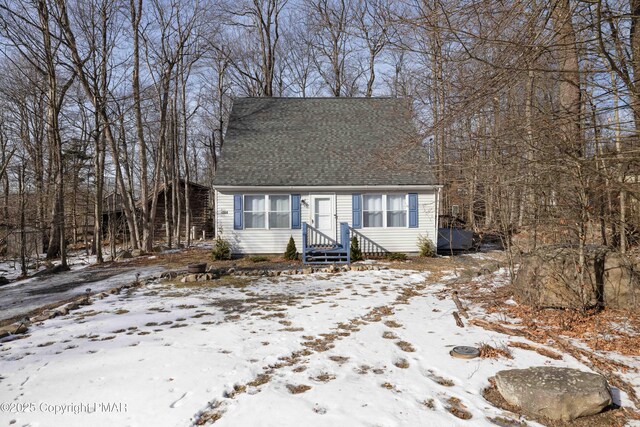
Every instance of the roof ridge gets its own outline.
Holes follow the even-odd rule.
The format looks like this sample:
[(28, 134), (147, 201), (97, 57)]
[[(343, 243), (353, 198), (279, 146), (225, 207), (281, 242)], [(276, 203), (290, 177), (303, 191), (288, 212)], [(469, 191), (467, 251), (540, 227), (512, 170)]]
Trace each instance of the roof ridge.
[(242, 96), (231, 98), (235, 100), (240, 99), (277, 99), (300, 100), (307, 100), (311, 99), (316, 100), (372, 100), (389, 99), (406, 100), (410, 98), (408, 97), (383, 96), (369, 97), (364, 96), (350, 97), (321, 96), (309, 97), (299, 97), (293, 96), (289, 97), (283, 96), (278, 97), (278, 96), (265, 97), (255, 96)]

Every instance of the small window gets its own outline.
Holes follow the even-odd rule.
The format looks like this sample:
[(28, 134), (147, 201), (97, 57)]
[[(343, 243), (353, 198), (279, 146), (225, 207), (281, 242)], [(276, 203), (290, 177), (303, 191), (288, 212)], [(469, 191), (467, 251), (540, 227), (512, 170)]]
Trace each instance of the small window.
[(459, 207), (459, 205), (452, 205), (451, 208), (451, 214), (453, 217), (457, 217), (458, 216), (460, 212)]
[(387, 195), (387, 227), (406, 227), (407, 219), (407, 214), (406, 195)]
[(363, 195), (363, 227), (383, 227), (383, 199), (382, 195)]
[(246, 229), (262, 229), (266, 228), (266, 213), (265, 196), (244, 196), (244, 221)]
[(290, 203), (288, 195), (269, 195), (269, 228), (290, 228)]

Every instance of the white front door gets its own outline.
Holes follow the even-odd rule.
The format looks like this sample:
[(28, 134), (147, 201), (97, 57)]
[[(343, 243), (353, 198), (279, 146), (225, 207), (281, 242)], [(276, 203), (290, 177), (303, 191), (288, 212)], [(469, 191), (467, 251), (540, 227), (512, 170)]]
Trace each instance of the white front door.
[(311, 195), (311, 225), (322, 233), (333, 239), (336, 237), (335, 232), (334, 199), (334, 195)]

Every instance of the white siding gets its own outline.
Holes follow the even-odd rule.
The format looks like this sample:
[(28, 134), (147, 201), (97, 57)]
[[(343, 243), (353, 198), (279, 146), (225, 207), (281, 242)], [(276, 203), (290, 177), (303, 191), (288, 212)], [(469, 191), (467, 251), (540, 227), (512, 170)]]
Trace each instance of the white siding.
[[(294, 237), (298, 251), (302, 250), (302, 229), (262, 230), (233, 230), (233, 194), (240, 194), (244, 192), (225, 192), (215, 191), (216, 213), (216, 233), (229, 241), (235, 254), (279, 254), (284, 252), (290, 236)], [(394, 252), (417, 253), (417, 240), (420, 235), (428, 237), (435, 245), (437, 233), (437, 213), (436, 190), (418, 192), (418, 228), (362, 228), (357, 231), (388, 251)], [(352, 193), (368, 194), (367, 191), (349, 191), (332, 192), (336, 195), (336, 223), (345, 222), (352, 224)], [(301, 217), (303, 222), (311, 222), (311, 212), (309, 208), (310, 193), (306, 191), (298, 191), (289, 189), (281, 194), (300, 194), (303, 201), (301, 208)], [(376, 192), (368, 192), (373, 194), (390, 193), (385, 191)], [(251, 191), (244, 194), (262, 194)], [(269, 192), (263, 194), (280, 194), (278, 192)]]
[[(418, 252), (417, 241), (420, 235), (428, 237), (435, 245), (437, 236), (436, 219), (436, 202), (435, 191), (418, 193), (418, 228), (361, 228), (356, 231), (365, 236), (383, 248), (390, 252), (395, 252), (414, 253)], [(352, 193), (346, 194), (338, 194), (337, 201), (337, 207), (338, 221), (352, 223)], [(385, 191), (372, 193), (373, 194), (385, 194)]]

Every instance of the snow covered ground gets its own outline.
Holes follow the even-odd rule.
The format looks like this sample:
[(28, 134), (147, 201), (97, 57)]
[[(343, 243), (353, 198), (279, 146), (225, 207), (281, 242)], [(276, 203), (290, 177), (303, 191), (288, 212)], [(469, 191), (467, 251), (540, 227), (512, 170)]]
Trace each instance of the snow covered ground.
[(111, 266), (87, 268), (82, 267), (72, 267), (71, 271), (59, 273), (52, 275), (33, 277), (8, 284), (0, 287), (0, 320), (21, 316), (46, 305), (67, 300), (74, 297), (86, 294), (86, 290), (90, 289), (91, 294), (99, 293), (122, 284), (133, 282), (138, 277), (142, 279), (159, 274), (166, 270), (160, 266), (136, 268), (129, 267), (125, 264), (121, 266)]
[[(95, 264), (96, 258), (94, 255), (88, 255), (83, 251), (77, 251), (68, 253), (68, 265), (72, 271), (81, 269), (93, 264)], [(11, 281), (15, 280), (20, 277), (21, 274), (20, 263), (18, 259), (4, 259), (0, 261), (0, 275)], [(43, 253), (37, 260), (33, 258), (29, 260), (29, 268), (28, 273), (31, 275), (42, 270), (46, 269), (45, 255)], [(60, 261), (54, 261), (52, 265), (60, 264)]]
[[(192, 424), (201, 413), (221, 426), (418, 426), (494, 425), (488, 418), (511, 416), (489, 404), (480, 393), (499, 369), (547, 365), (588, 369), (569, 356), (557, 361), (527, 350), (512, 349), (514, 359), (454, 359), (448, 354), (453, 346), (488, 344), (497, 347), (516, 339), (471, 326), (457, 328), (453, 319), (454, 303), (441, 292), (446, 284), (430, 278), (428, 273), (394, 270), (385, 270), (253, 279), (226, 277), (216, 286), (158, 283), (101, 299), (66, 316), (32, 326), (29, 337), (0, 344), (0, 402), (14, 404), (0, 409), (0, 424), (43, 426), (148, 426), (184, 426)], [(449, 413), (450, 405), (465, 409), (473, 416), (465, 421)], [(628, 403), (624, 394), (620, 398), (622, 404)]]

